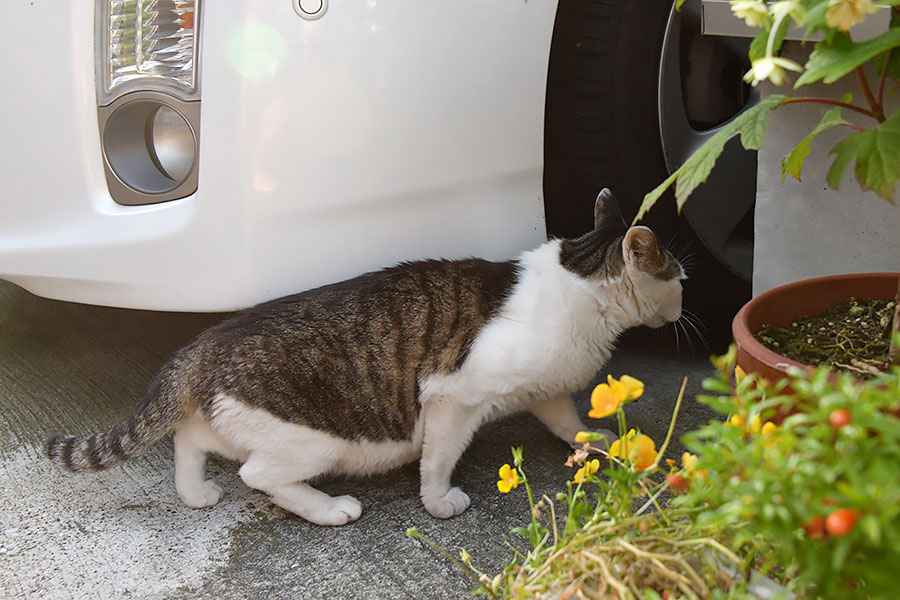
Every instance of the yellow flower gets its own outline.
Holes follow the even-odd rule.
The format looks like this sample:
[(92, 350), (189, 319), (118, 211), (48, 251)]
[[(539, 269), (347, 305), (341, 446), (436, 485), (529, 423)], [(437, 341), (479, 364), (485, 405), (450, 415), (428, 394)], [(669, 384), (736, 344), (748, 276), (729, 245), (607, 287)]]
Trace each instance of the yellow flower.
[(625, 399), (625, 388), (618, 382), (613, 386), (606, 383), (602, 383), (595, 387), (591, 395), (591, 402), (592, 408), (587, 415), (592, 418), (602, 418), (614, 414), (619, 406)]
[(508, 464), (504, 464), (499, 470), (499, 475), (500, 479), (497, 483), (497, 487), (501, 493), (507, 493), (512, 489), (518, 487), (518, 472)]
[[(644, 393), (644, 383), (641, 381), (628, 375), (623, 375), (618, 382), (625, 388), (626, 396), (626, 402), (639, 398)], [(608, 375), (608, 381), (612, 384), (616, 380), (610, 375)]]
[(579, 468), (572, 479), (576, 484), (581, 482), (588, 477), (599, 470), (599, 459), (595, 459), (586, 462), (583, 467)]
[(844, 31), (848, 31), (854, 25), (861, 22), (865, 19), (865, 15), (874, 13), (877, 9), (871, 0), (830, 0), (826, 20), (827, 25), (838, 28)]
[(684, 467), (685, 471), (689, 473), (696, 469), (699, 460), (697, 456), (692, 454), (689, 452), (684, 452), (682, 456), (682, 463)]
[(746, 375), (746, 372), (739, 366), (735, 366), (734, 370), (735, 376), (736, 381), (740, 382)]
[(689, 452), (684, 452), (682, 456), (682, 463), (685, 472), (689, 477), (695, 475), (701, 477), (706, 477), (707, 473), (706, 469), (698, 469), (699, 458)]
[(657, 454), (653, 440), (648, 436), (642, 434), (638, 435), (633, 428), (626, 434), (625, 438), (615, 441), (609, 450), (609, 454), (616, 457), (629, 460), (637, 470), (645, 470), (653, 466), (657, 458)]
[(748, 424), (748, 430), (751, 434), (755, 434), (759, 432), (761, 427), (761, 420), (758, 414), (755, 414), (750, 417)]
[(738, 414), (733, 414), (725, 423), (725, 427), (729, 426), (738, 428), (742, 428), (745, 422), (743, 418)]
[(778, 427), (772, 422), (766, 422), (762, 427), (760, 432), (763, 439), (763, 446), (766, 448), (771, 448), (777, 443), (777, 439), (772, 435), (777, 431)]
[(731, 0), (730, 5), (732, 11), (736, 17), (744, 20), (748, 27), (760, 27), (766, 24), (769, 18), (769, 13), (766, 4), (761, 0)]
[(592, 441), (593, 437), (591, 432), (581, 431), (576, 434), (575, 439), (575, 443), (584, 443)]
[(769, 80), (775, 85), (779, 86), (785, 82), (785, 74), (784, 69), (798, 72), (802, 71), (802, 67), (798, 63), (782, 57), (770, 56), (764, 56), (753, 61), (750, 69), (743, 78), (745, 82), (749, 83), (753, 86), (757, 86), (759, 82)]
[(644, 390), (644, 383), (625, 374), (619, 381), (609, 375), (606, 383), (602, 383), (595, 387), (591, 395), (591, 402), (592, 408), (588, 413), (591, 418), (602, 418), (614, 414), (620, 405), (640, 397)]

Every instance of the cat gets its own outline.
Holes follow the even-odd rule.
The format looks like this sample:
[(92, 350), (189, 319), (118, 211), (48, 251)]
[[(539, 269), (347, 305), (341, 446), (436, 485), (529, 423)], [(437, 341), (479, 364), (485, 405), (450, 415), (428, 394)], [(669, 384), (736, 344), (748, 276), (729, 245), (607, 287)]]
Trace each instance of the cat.
[[(576, 433), (586, 429), (569, 394), (587, 385), (610, 356), (619, 334), (641, 324), (656, 328), (680, 319), (684, 269), (645, 226), (626, 227), (611, 192), (605, 188), (595, 200), (595, 229), (576, 239), (553, 239), (507, 263), (475, 259), (412, 261), (243, 310), (198, 335), (163, 366), (131, 415), (107, 432), (88, 436), (55, 435), (48, 440), (45, 453), (59, 465), (76, 472), (106, 469), (138, 454), (174, 430), (175, 489), (187, 506), (201, 508), (217, 504), (224, 490), (204, 475), (207, 452), (214, 452), (242, 463), (238, 474), (247, 485), (267, 493), (275, 504), (315, 524), (340, 526), (361, 516), (361, 503), (351, 496), (331, 497), (307, 483), (324, 474), (369, 474), (420, 459), (421, 501), (432, 516), (446, 519), (464, 511), (471, 501), (465, 492), (450, 484), (453, 468), (480, 425), (515, 411), (528, 410), (561, 439), (573, 445)], [(601, 429), (611, 443), (616, 435)]]

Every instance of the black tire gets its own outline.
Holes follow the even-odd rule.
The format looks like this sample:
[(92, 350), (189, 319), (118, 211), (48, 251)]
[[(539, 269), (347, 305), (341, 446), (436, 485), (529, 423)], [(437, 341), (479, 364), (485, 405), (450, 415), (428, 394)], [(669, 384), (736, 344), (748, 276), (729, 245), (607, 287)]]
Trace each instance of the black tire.
[[(607, 186), (614, 191), (626, 220), (634, 217), (645, 194), (669, 176), (661, 140), (658, 101), (658, 87), (661, 53), (672, 0), (559, 0), (549, 61), (545, 119), (545, 155), (544, 192), (547, 227), (550, 236), (567, 237), (579, 235), (591, 228), (593, 202), (599, 190)], [(643, 221), (676, 253), (690, 252), (692, 265), (685, 287), (685, 305), (702, 318), (718, 351), (730, 334), (730, 318), (750, 295), (750, 283), (736, 276), (716, 260), (700, 242), (685, 218), (677, 213), (671, 191), (665, 195)]]

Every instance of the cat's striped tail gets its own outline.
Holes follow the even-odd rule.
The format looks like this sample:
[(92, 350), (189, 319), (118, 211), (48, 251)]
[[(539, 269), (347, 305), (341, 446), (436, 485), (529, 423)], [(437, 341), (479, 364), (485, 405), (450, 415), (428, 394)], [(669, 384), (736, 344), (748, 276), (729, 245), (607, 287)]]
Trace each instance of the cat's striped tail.
[(45, 447), (47, 456), (57, 464), (73, 472), (96, 471), (115, 466), (141, 453), (173, 430), (178, 422), (185, 418), (187, 408), (172, 388), (172, 383), (165, 378), (166, 368), (153, 382), (131, 415), (110, 430), (103, 433), (82, 436), (56, 435), (49, 438)]

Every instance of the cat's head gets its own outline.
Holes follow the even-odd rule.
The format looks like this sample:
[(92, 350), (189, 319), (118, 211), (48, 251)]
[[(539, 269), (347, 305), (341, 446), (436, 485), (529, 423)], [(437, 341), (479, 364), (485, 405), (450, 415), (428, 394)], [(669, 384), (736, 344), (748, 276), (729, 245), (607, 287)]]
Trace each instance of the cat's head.
[(581, 276), (599, 283), (620, 281), (628, 291), (626, 311), (635, 319), (633, 325), (643, 324), (652, 327), (660, 327), (681, 317), (682, 301), (682, 281), (685, 277), (684, 270), (676, 258), (665, 248), (660, 245), (655, 234), (645, 226), (627, 226), (611, 191), (604, 187), (595, 201), (593, 230), (576, 239), (562, 240), (560, 248), (560, 261), (563, 266)]

